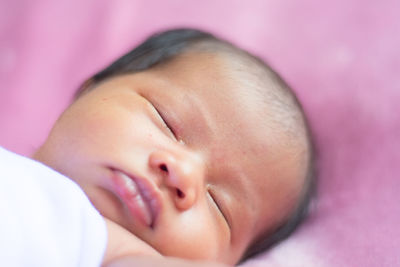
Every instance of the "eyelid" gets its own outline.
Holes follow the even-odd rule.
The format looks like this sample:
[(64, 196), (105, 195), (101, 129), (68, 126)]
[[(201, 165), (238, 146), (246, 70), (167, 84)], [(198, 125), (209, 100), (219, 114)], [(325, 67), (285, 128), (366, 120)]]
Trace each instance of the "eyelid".
[(219, 211), (220, 213), (224, 218), (229, 228), (230, 229), (231, 229), (231, 225), (227, 215), (223, 208), (219, 203), (216, 198), (213, 192), (209, 188), (208, 193), (210, 196), (210, 197)]
[(153, 103), (149, 101), (149, 102), (156, 112), (162, 121), (165, 127), (171, 134), (174, 138), (176, 141), (177, 139), (176, 135), (173, 129), (168, 123), (166, 119), (164, 118), (162, 114)]

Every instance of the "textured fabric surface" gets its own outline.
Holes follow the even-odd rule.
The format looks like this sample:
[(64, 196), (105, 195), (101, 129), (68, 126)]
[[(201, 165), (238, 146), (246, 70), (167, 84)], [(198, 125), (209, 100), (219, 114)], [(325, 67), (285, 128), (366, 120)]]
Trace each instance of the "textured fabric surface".
[(192, 26), (212, 31), (232, 41), (269, 61), (292, 85), (302, 101), (309, 116), (315, 136), (319, 154), (319, 172), (318, 199), (313, 208), (313, 214), (300, 231), (271, 251), (243, 265), (251, 266), (400, 266), (400, 227), (400, 182), (399, 175), (400, 155), (400, 114), (398, 104), (400, 100), (400, 19), (400, 2), (396, 0), (372, 1), (368, 0), (306, 1), (287, 0), (249, 1), (212, 0), (194, 1), (66, 0), (62, 1), (0, 0), (0, 145), (24, 155), (32, 153), (44, 139), (51, 126), (70, 100), (77, 86), (90, 75), (155, 31), (172, 27)]

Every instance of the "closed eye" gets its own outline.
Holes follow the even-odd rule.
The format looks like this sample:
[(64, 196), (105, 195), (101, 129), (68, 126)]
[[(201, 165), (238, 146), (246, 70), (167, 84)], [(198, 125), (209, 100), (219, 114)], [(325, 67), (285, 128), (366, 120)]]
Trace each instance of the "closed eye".
[(228, 219), (223, 210), (221, 205), (220, 204), (217, 200), (214, 194), (211, 190), (208, 190), (208, 193), (213, 202), (221, 215), (223, 217), (229, 228), (231, 228), (231, 226)]
[(175, 133), (173, 129), (169, 124), (168, 122), (164, 117), (161, 112), (157, 109), (157, 107), (150, 102), (150, 103), (153, 107), (161, 120), (166, 130), (172, 135), (175, 140), (177, 140), (176, 134)]

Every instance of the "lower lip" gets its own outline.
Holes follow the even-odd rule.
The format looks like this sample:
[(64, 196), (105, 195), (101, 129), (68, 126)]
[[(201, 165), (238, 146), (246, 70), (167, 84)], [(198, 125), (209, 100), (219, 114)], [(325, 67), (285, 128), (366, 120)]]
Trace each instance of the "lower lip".
[(116, 193), (117, 193), (119, 197), (127, 207), (134, 219), (138, 220), (141, 223), (147, 226), (151, 227), (153, 221), (152, 216), (151, 210), (148, 204), (143, 198), (137, 185), (131, 178), (124, 174), (118, 171), (115, 171), (115, 175), (113, 177), (113, 181), (116, 189)]

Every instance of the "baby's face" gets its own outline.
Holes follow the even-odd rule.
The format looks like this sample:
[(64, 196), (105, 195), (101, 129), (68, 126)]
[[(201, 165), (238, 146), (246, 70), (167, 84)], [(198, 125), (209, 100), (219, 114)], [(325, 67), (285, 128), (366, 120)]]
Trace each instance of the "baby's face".
[(284, 145), (287, 137), (279, 135), (268, 127), (268, 106), (253, 91), (252, 84), (240, 81), (240, 77), (232, 77), (228, 59), (210, 54), (186, 54), (175, 59), (165, 67), (157, 68), (137, 74), (121, 76), (107, 80), (83, 95), (67, 109), (57, 122), (45, 144), (38, 150), (34, 157), (74, 180), (81, 186), (100, 213), (123, 227), (152, 246), (164, 255), (188, 258), (210, 259), (232, 264), (237, 262), (248, 245), (258, 236), (279, 222), (292, 206), (300, 190), (302, 181), (299, 177), (302, 167), (293, 150)]

